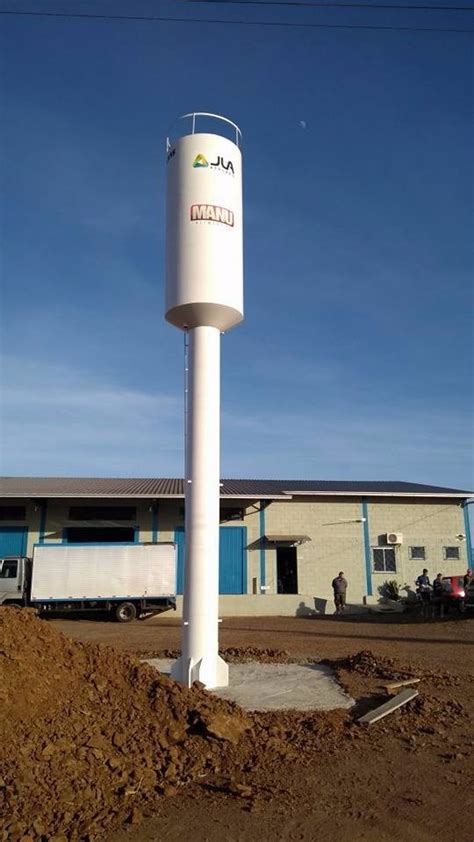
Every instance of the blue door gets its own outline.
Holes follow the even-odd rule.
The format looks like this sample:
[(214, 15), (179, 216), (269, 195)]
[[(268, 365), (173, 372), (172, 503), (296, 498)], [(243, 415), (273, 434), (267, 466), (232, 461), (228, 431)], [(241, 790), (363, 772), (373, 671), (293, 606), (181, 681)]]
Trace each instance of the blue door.
[(220, 530), (220, 553), (219, 576), (219, 594), (239, 594), (246, 593), (246, 533), (247, 531), (245, 527), (222, 527)]
[(27, 545), (27, 537), (28, 527), (19, 527), (0, 527), (0, 557), (9, 556), (25, 556)]
[[(238, 594), (247, 593), (246, 580), (247, 574), (246, 555), (247, 531), (246, 527), (220, 527), (219, 567), (219, 594)], [(177, 545), (178, 553), (177, 582), (177, 593), (182, 593), (184, 584), (184, 530), (181, 526), (175, 530), (175, 541)]]
[(175, 530), (175, 542), (177, 546), (177, 578), (176, 591), (179, 595), (183, 593), (184, 585), (184, 529), (181, 527)]

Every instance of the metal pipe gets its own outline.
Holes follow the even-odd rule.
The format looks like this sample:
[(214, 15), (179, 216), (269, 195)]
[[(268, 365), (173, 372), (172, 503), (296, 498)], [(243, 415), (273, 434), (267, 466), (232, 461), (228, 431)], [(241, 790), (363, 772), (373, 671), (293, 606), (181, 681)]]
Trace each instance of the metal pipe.
[(210, 688), (228, 685), (228, 667), (218, 654), (218, 601), (219, 555), (220, 449), (220, 332), (217, 327), (199, 326), (189, 330), (189, 373), (187, 462), (188, 476), (185, 492), (185, 557), (182, 656), (173, 667), (171, 675), (189, 687), (196, 679)]
[(184, 335), (184, 417), (183, 421), (184, 425), (184, 474), (185, 482), (186, 484), (189, 478), (188, 473), (188, 403), (189, 381), (189, 362), (188, 355), (189, 343), (188, 334), (185, 330)]

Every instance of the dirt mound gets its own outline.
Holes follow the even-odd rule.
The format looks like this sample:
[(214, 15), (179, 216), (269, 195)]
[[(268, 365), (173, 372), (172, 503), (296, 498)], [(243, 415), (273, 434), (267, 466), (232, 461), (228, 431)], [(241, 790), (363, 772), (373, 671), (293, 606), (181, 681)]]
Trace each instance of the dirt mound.
[(370, 677), (377, 677), (382, 679), (393, 680), (409, 678), (412, 674), (412, 670), (408, 669), (404, 669), (400, 670), (393, 659), (377, 657), (369, 650), (363, 650), (363, 651), (339, 660), (330, 662), (332, 667), (338, 670), (345, 670), (349, 672), (355, 672), (363, 676)]
[(293, 660), (287, 651), (272, 648), (244, 647), (228, 647), (222, 650), (221, 655), (228, 663), (233, 663), (257, 662), (262, 663), (289, 663)]
[[(0, 703), (3, 709), (0, 727), (0, 840), (8, 842), (94, 842), (125, 823), (138, 824), (145, 815), (156, 813), (164, 796), (173, 796), (186, 784), (238, 797), (250, 809), (278, 797), (289, 811), (296, 802), (291, 782), (292, 768), (325, 762), (352, 763), (355, 752), (382, 751), (382, 742), (389, 734), (408, 750), (448, 738), (450, 728), (458, 727), (464, 741), (468, 709), (450, 695), (448, 673), (424, 678), (419, 698), (368, 731), (354, 722), (359, 710), (300, 713), (292, 711), (246, 714), (235, 705), (207, 693), (199, 684), (188, 690), (132, 656), (99, 644), (85, 644), (71, 641), (31, 611), (0, 608)], [(365, 651), (331, 663), (341, 682), (368, 710), (376, 706), (381, 680), (411, 677), (413, 670)], [(285, 654), (272, 649), (258, 650), (226, 649), (226, 657), (259, 659), (278, 660)], [(337, 780), (327, 795), (329, 804), (337, 795)], [(437, 680), (442, 691), (436, 695), (429, 692)]]
[[(220, 656), (228, 663), (244, 663), (248, 662), (269, 663), (293, 663), (295, 660), (300, 661), (303, 659), (291, 657), (287, 651), (269, 648), (247, 647), (227, 647), (219, 650)], [(144, 657), (151, 658), (156, 658), (177, 659), (181, 654), (179, 650), (175, 649), (164, 649), (160, 650), (148, 650), (142, 653)]]
[[(370, 650), (365, 650), (341, 659), (324, 661), (335, 671), (342, 684), (346, 686), (349, 675), (353, 684), (355, 676), (362, 679), (379, 679), (379, 687), (383, 681), (393, 681), (417, 678), (438, 689), (444, 689), (458, 687), (461, 682), (460, 677), (447, 671), (439, 672), (420, 667), (415, 668), (402, 665), (394, 659), (375, 656)], [(472, 683), (472, 676), (467, 675), (463, 677), (467, 684)]]
[(67, 639), (30, 611), (2, 607), (0, 611), (0, 644), (2, 725), (0, 731), (0, 805), (0, 829), (11, 842), (30, 836), (35, 840), (54, 837), (71, 840), (103, 838), (105, 829), (128, 821), (139, 822), (143, 811), (154, 807), (161, 795), (172, 794), (181, 784), (202, 775), (220, 772), (225, 757), (238, 766), (239, 758), (232, 755), (251, 722), (237, 706), (217, 699), (198, 686), (189, 690), (161, 675), (135, 658), (100, 645), (84, 645)]

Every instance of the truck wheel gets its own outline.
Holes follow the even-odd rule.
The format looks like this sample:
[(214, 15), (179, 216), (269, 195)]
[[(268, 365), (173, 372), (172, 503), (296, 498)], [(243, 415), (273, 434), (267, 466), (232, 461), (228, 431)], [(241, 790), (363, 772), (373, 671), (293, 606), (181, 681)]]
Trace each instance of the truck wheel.
[(116, 607), (115, 614), (116, 620), (121, 623), (128, 623), (133, 621), (136, 617), (137, 612), (134, 604), (130, 602), (125, 602), (120, 604)]

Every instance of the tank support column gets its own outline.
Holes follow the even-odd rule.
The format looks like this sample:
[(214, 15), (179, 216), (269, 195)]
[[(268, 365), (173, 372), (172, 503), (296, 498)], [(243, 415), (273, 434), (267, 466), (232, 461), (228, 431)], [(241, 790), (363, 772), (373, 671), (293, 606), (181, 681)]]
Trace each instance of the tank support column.
[(188, 686), (198, 680), (210, 688), (228, 685), (228, 666), (218, 655), (219, 551), (220, 463), (220, 329), (209, 326), (199, 326), (189, 330), (189, 380), (187, 434), (187, 474), (185, 484), (185, 557), (182, 656), (173, 666), (171, 676)]

